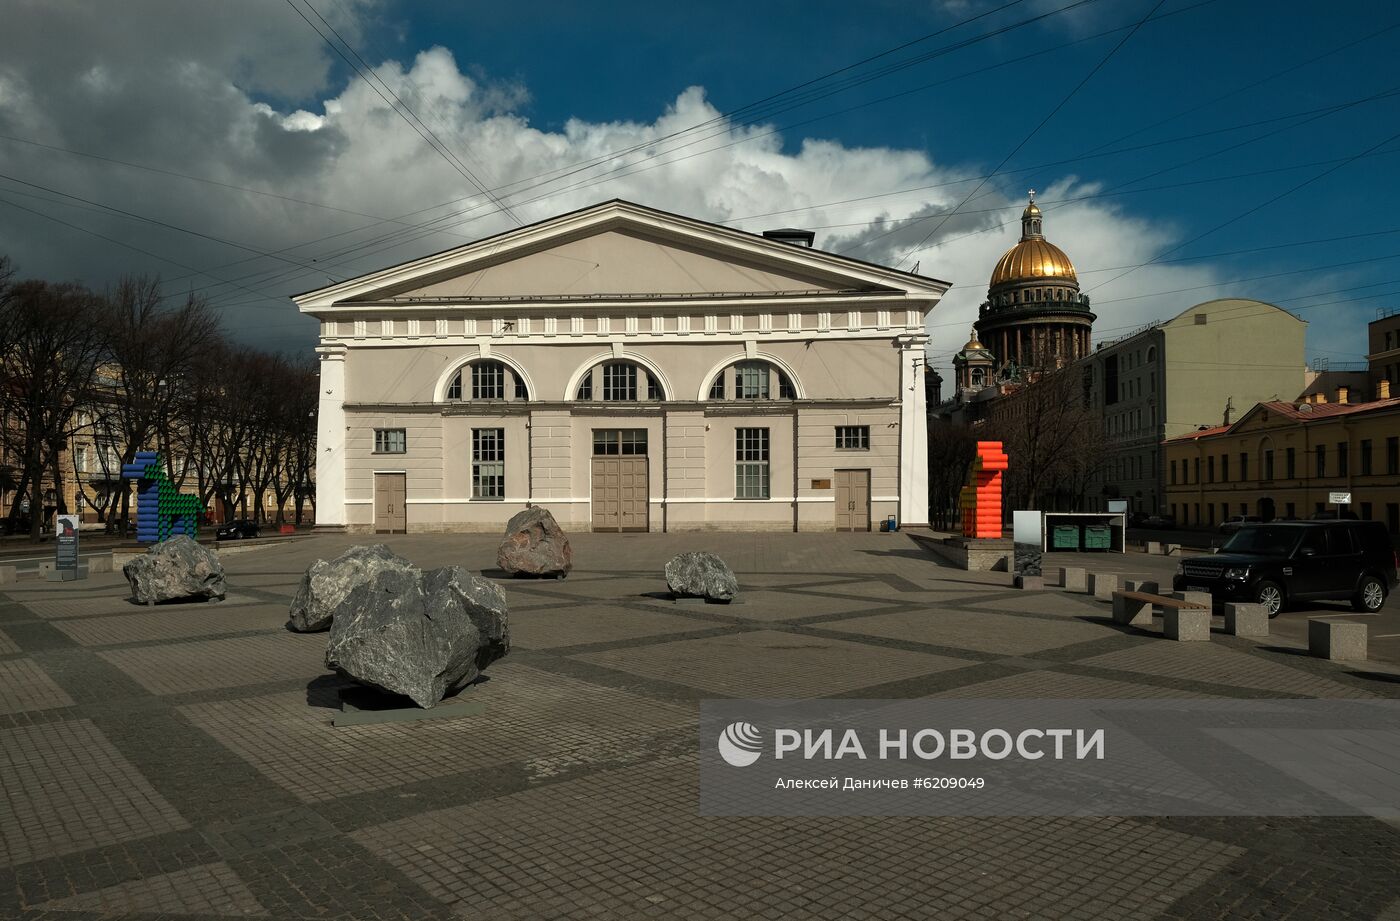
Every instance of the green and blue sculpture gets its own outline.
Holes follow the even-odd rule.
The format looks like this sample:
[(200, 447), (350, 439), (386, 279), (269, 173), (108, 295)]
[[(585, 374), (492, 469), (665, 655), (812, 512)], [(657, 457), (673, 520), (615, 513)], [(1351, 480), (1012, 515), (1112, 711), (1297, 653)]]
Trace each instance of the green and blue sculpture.
[(133, 462), (122, 466), (122, 476), (137, 481), (136, 539), (140, 542), (160, 542), (182, 534), (196, 539), (201, 504), (197, 496), (180, 493), (177, 487), (169, 481), (159, 453), (155, 451), (137, 451)]

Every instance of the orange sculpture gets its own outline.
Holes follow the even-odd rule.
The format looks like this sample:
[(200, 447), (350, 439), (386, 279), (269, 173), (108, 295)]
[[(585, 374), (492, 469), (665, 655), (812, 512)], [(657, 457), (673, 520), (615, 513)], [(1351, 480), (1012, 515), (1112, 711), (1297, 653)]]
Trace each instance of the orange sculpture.
[(977, 454), (971, 469), (970, 483), (961, 489), (959, 499), (963, 523), (964, 538), (1000, 538), (1002, 534), (1002, 477), (1010, 460), (1003, 450), (1003, 442), (978, 441)]

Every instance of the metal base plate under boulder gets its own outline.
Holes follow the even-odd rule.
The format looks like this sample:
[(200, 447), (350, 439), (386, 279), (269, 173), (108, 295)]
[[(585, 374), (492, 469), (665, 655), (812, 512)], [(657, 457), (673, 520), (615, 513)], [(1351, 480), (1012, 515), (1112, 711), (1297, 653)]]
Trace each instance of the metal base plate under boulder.
[(335, 727), (415, 722), (427, 720), (446, 719), (481, 715), (485, 713), (485, 704), (462, 696), (444, 700), (431, 709), (421, 708), (408, 697), (388, 693), (369, 687), (341, 688), (339, 695), (342, 710), (331, 721)]
[(185, 535), (179, 535), (154, 545), (143, 554), (127, 562), (122, 570), (130, 585), (133, 599), (143, 605), (177, 600), (202, 599), (221, 600), (226, 593), (224, 572), (217, 554)]
[(686, 552), (673, 557), (665, 566), (665, 579), (674, 600), (690, 599), (714, 603), (731, 603), (738, 594), (739, 586), (736, 576), (724, 561), (716, 555), (708, 552)]
[(549, 511), (543, 507), (533, 506), (513, 515), (506, 526), (504, 538), (497, 551), (497, 564), (499, 569), (510, 575), (528, 575), (554, 577), (562, 580), (572, 569), (572, 549), (567, 536)]

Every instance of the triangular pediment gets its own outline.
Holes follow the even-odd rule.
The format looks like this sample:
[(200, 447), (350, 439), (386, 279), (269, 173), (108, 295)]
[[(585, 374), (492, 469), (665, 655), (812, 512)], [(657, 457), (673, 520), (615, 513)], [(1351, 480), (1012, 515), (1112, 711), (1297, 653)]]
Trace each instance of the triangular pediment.
[(478, 267), (465, 267), (448, 275), (372, 293), (368, 299), (384, 296), (405, 297), (580, 297), (662, 295), (697, 295), (727, 293), (754, 294), (815, 290), (830, 291), (847, 289), (850, 283), (828, 275), (800, 271), (727, 252), (701, 249), (629, 227), (599, 231), (529, 252), (514, 254), (503, 260), (488, 260)]
[(655, 297), (695, 298), (793, 294), (814, 295), (854, 292), (905, 294), (936, 299), (949, 287), (947, 283), (616, 200), (294, 297), (303, 310), (389, 301), (396, 303), (541, 299), (556, 300)]

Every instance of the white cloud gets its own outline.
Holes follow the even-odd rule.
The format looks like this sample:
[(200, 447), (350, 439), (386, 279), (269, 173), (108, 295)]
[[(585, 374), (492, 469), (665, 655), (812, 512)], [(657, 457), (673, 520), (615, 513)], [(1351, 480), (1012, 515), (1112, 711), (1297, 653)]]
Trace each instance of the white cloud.
[[(0, 196), (126, 241), (229, 279), (260, 271), (240, 284), (280, 296), (504, 229), (509, 220), (479, 208), (438, 234), (406, 244), (341, 252), (400, 225), (386, 224), (352, 233), (373, 215), (391, 217), (475, 194), (466, 180), (415, 133), (363, 79), (328, 90), (329, 51), (283, 3), (268, 2), (260, 15), (217, 3), (167, 5), (135, 2), (109, 33), (69, 4), (28, 8), (44, 35), (72, 32), (59, 55), (14, 35), (0, 41), (0, 132), (339, 207), (336, 212), (0, 142), (11, 174), (265, 251), (338, 234), (344, 235), (292, 251), (288, 259), (317, 262), (308, 270), (264, 258), (229, 267), (253, 254), (184, 235), (31, 198), (0, 181)], [(746, 230), (793, 225), (819, 228), (817, 246), (841, 252), (911, 219), (953, 208), (971, 188), (962, 173), (933, 162), (925, 151), (854, 147), (814, 137), (787, 148), (770, 127), (727, 125), (699, 87), (686, 88), (651, 121), (586, 122), (575, 118), (554, 132), (533, 127), (521, 113), (526, 89), (470, 77), (447, 49), (431, 47), (407, 62), (377, 62), (375, 71), (485, 183), (508, 190), (513, 209), (527, 222), (617, 196), (710, 220), (735, 221)], [(1113, 335), (1213, 296), (1210, 290), (1121, 301), (1115, 297), (1210, 284), (1213, 270), (1190, 264), (1142, 268), (1098, 294), (1093, 287), (1113, 274), (1096, 270), (1144, 262), (1179, 237), (1177, 229), (1133, 216), (1119, 198), (1053, 204), (1095, 192), (1093, 182), (1068, 175), (1043, 192), (1047, 236), (1070, 254), (1096, 301), (1099, 335)], [(905, 265), (957, 284), (931, 320), (935, 361), (942, 366), (965, 339), (996, 258), (1017, 239), (1022, 198), (989, 185)], [(0, 204), (0, 233), (24, 271), (100, 284), (133, 267), (175, 277), (183, 272)], [(275, 299), (226, 309), (251, 341), (300, 347), (311, 343), (312, 325)], [(853, 256), (890, 264), (938, 224), (942, 217), (917, 222), (851, 251)], [(336, 26), (354, 41), (368, 22), (368, 5), (326, 4), (341, 13)], [(632, 146), (642, 150), (600, 168), (566, 176), (578, 164)], [(683, 147), (667, 135), (714, 120), (699, 142)], [(246, 290), (224, 287), (220, 301), (231, 305), (256, 300)], [(178, 285), (203, 286), (210, 280), (195, 276)], [(884, 192), (935, 186), (895, 197)], [(612, 181), (572, 188), (602, 175)], [(872, 195), (869, 201), (822, 205)]]

